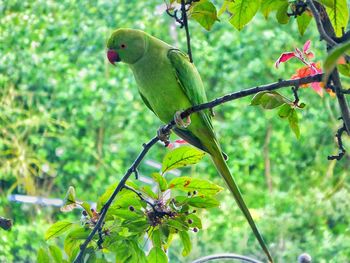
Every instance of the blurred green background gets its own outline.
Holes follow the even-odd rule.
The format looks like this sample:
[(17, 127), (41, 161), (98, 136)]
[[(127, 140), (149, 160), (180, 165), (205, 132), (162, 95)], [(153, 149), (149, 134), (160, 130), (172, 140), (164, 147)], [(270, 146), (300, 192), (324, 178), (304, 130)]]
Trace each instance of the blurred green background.
[[(76, 187), (78, 198), (94, 201), (112, 183), (118, 181), (141, 149), (141, 145), (154, 135), (161, 123), (142, 103), (130, 70), (124, 64), (113, 67), (106, 62), (105, 43), (112, 30), (119, 27), (128, 27), (142, 29), (186, 51), (185, 32), (178, 29), (170, 17), (160, 10), (161, 0), (138, 1), (26, 1), (0, 1), (0, 216), (14, 219), (14, 227), (10, 232), (0, 231), (0, 262), (35, 262), (37, 249), (45, 244), (43, 234), (50, 224), (60, 218), (71, 217), (77, 220), (78, 216), (62, 214), (58, 208), (8, 202), (8, 194), (24, 194), (62, 199), (69, 185)], [(338, 153), (333, 136), (339, 124), (337, 102), (327, 94), (322, 98), (310, 89), (304, 89), (300, 91), (301, 101), (308, 105), (300, 114), (301, 138), (297, 140), (286, 122), (278, 117), (276, 112), (249, 106), (250, 97), (215, 108), (214, 126), (224, 150), (230, 158), (228, 163), (263, 234), (278, 262), (295, 262), (298, 255), (306, 251), (318, 262), (350, 262), (350, 223), (349, 154), (339, 162), (327, 161), (327, 155)], [(320, 42), (313, 21), (303, 37), (298, 34), (296, 20), (286, 25), (278, 25), (273, 14), (268, 21), (259, 15), (243, 31), (237, 32), (227, 21), (225, 15), (208, 33), (192, 20), (190, 26), (194, 61), (204, 81), (209, 99), (231, 92), (275, 81), (280, 78), (289, 78), (301, 64), (295, 61), (275, 69), (274, 62), (281, 53), (302, 46), (306, 40), (311, 39), (317, 62), (325, 57), (325, 46)], [(220, 195), (221, 206), (202, 215), (205, 230), (192, 235), (193, 250), (187, 259), (180, 256), (181, 247), (177, 239), (169, 252), (171, 262), (187, 262), (212, 253), (229, 252), (265, 259), (248, 226), (227, 190)], [(208, 178), (223, 186), (210, 160), (207, 158), (197, 166), (183, 170), (182, 174)], [(158, 144), (145, 159), (160, 161), (168, 149)], [(139, 171), (146, 176), (156, 169), (143, 164)], [(292, 98), (292, 92), (287, 89), (281, 92)], [(349, 140), (344, 142), (350, 150)]]

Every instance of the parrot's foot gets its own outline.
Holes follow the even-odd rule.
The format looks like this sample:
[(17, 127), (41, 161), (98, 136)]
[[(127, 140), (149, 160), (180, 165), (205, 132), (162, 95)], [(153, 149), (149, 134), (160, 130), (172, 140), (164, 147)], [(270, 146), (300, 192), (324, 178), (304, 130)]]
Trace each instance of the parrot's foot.
[(190, 116), (187, 117), (185, 122), (181, 117), (181, 115), (182, 111), (178, 111), (175, 113), (174, 120), (175, 122), (178, 127), (183, 128), (187, 128), (191, 123), (191, 121)]
[(162, 141), (165, 145), (166, 148), (170, 143), (170, 139), (169, 141), (171, 130), (169, 130), (163, 129), (167, 126), (162, 126), (158, 129), (157, 134), (157, 136), (161, 142)]

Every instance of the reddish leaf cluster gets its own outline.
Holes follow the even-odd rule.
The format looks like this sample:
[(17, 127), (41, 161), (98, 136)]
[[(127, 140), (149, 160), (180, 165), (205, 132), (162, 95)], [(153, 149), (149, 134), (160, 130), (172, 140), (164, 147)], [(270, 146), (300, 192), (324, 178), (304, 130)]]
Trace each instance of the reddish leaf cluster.
[[(298, 69), (295, 74), (290, 78), (294, 79), (303, 78), (303, 77), (312, 76), (323, 72), (322, 71), (319, 61), (317, 63), (309, 61), (310, 59), (314, 58), (314, 54), (310, 51), (311, 41), (307, 40), (304, 45), (302, 51), (299, 48), (295, 48), (295, 51), (282, 53), (281, 55), (275, 63), (276, 69), (282, 63), (287, 61), (293, 58), (296, 58), (304, 64), (306, 65)], [(302, 85), (303, 88), (310, 87), (318, 94), (322, 97), (323, 95), (323, 88), (324, 86), (322, 82), (312, 82), (314, 83), (306, 84)], [(327, 89), (327, 92), (334, 96), (334, 93), (329, 89)]]

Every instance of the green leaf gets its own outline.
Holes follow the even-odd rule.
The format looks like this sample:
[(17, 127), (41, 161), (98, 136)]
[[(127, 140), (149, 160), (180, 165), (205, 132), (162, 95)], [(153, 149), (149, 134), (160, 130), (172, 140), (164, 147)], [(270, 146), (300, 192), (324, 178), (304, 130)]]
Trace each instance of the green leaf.
[(243, 29), (244, 26), (250, 22), (257, 12), (260, 6), (260, 1), (258, 0), (235, 0), (235, 1), (229, 4), (229, 11), (233, 14), (229, 21), (235, 28), (239, 30)]
[(215, 22), (218, 21), (217, 12), (216, 8), (213, 3), (210, 2), (206, 0), (202, 0), (199, 2), (197, 2), (192, 5), (190, 11), (190, 17), (197, 21), (204, 28), (209, 31), (212, 27)]
[(91, 211), (91, 207), (89, 203), (85, 202), (82, 202), (80, 205), (89, 215), (91, 217), (93, 216)]
[(298, 117), (297, 113), (295, 109), (292, 109), (288, 117), (289, 124), (291, 128), (295, 134), (298, 140), (300, 137), (300, 131), (298, 121)]
[(286, 24), (288, 23), (290, 18), (287, 14), (288, 8), (289, 7), (289, 3), (284, 3), (286, 4), (281, 5), (277, 11), (276, 15), (277, 21), (281, 24)]
[(147, 185), (142, 187), (141, 186), (140, 191), (144, 193), (150, 197), (154, 199), (157, 199), (158, 197), (158, 195), (157, 194), (153, 192), (152, 188), (149, 186)]
[(61, 249), (58, 247), (54, 245), (50, 245), (49, 248), (50, 253), (55, 263), (62, 263), (63, 259)]
[(326, 5), (326, 11), (333, 26), (337, 37), (341, 37), (343, 32), (343, 28), (346, 29), (347, 27), (348, 22), (349, 18), (349, 11), (346, 0), (334, 0), (334, 6), (332, 7), (327, 7)]
[(251, 102), (251, 105), (255, 106), (256, 105), (260, 105), (265, 109), (273, 109), (282, 105), (285, 103), (291, 104), (292, 102), (287, 98), (275, 91), (270, 92), (268, 91), (264, 91), (256, 94), (253, 98)]
[(118, 182), (109, 186), (103, 194), (98, 198), (97, 205), (97, 211), (99, 211), (101, 210), (103, 206), (107, 201), (110, 197), (114, 191), (118, 184)]
[(64, 249), (68, 256), (70, 257), (74, 254), (76, 249), (80, 249), (79, 248), (82, 243), (88, 236), (90, 232), (89, 229), (88, 229), (81, 227), (73, 230), (68, 234), (64, 241)]
[(200, 218), (194, 214), (192, 214), (194, 213), (187, 215), (186, 219), (189, 220), (189, 219), (193, 222), (190, 224), (189, 225), (191, 228), (196, 227), (199, 229), (202, 229), (202, 223)]
[(68, 212), (72, 210), (77, 207), (78, 203), (79, 204), (76, 200), (76, 196), (74, 187), (70, 186), (64, 199), (64, 203), (62, 207), (59, 209), (63, 212)]
[(187, 204), (194, 207), (201, 208), (211, 208), (219, 206), (219, 202), (215, 198), (202, 196), (187, 197), (183, 196), (177, 196), (174, 200), (180, 204)]
[(169, 182), (169, 189), (175, 189), (187, 192), (190, 192), (197, 191), (198, 194), (209, 195), (214, 195), (223, 190), (223, 188), (209, 181), (204, 179), (194, 178), (184, 176), (182, 177), (175, 178)]
[(160, 247), (153, 247), (150, 251), (148, 256), (147, 257), (148, 262), (151, 263), (167, 263), (168, 261), (167, 255), (165, 253)]
[(147, 218), (140, 218), (142, 219), (132, 220), (128, 220), (123, 222), (122, 226), (127, 227), (129, 231), (129, 232), (136, 233), (142, 233), (146, 231), (150, 226), (150, 224), (148, 220), (145, 219)]
[(268, 18), (270, 12), (277, 10), (283, 5), (286, 3), (288, 3), (288, 0), (263, 0), (261, 4), (261, 11), (266, 19)]
[(340, 73), (345, 76), (350, 77), (350, 63), (346, 63), (348, 64), (340, 64), (337, 66)]
[(333, 8), (334, 6), (334, 2), (336, 1), (332, 0), (315, 0), (318, 2), (325, 5), (327, 7)]
[(279, 117), (283, 118), (287, 118), (290, 114), (292, 110), (292, 109), (291, 105), (287, 104), (284, 104), (283, 106), (282, 104), (282, 108), (281, 106), (278, 112)]
[(45, 240), (49, 240), (51, 238), (59, 236), (63, 234), (67, 231), (70, 230), (74, 223), (67, 221), (58, 221), (49, 227), (45, 234)]
[(157, 173), (152, 173), (152, 178), (153, 178), (155, 182), (157, 182), (158, 185), (160, 190), (163, 192), (168, 188), (167, 182), (163, 176), (161, 174)]
[(224, 1), (220, 9), (219, 10), (217, 15), (218, 15), (219, 18), (228, 8), (228, 6), (231, 1), (229, 0), (224, 0)]
[(198, 163), (204, 156), (205, 152), (202, 151), (190, 146), (183, 146), (178, 148), (177, 148), (166, 154), (166, 155), (163, 160), (162, 165), (162, 172), (163, 174), (168, 171), (178, 168)]
[(304, 12), (303, 14), (297, 17), (298, 30), (299, 30), (300, 35), (304, 35), (305, 32), (308, 26), (309, 25), (312, 18), (312, 17), (308, 12)]
[(180, 231), (179, 234), (181, 241), (183, 245), (183, 249), (182, 254), (183, 256), (187, 256), (191, 251), (192, 248), (190, 239), (189, 235), (187, 231)]
[(324, 78), (324, 82), (327, 83), (329, 76), (337, 64), (337, 63), (341, 56), (345, 55), (343, 54), (348, 54), (350, 50), (350, 42), (348, 42), (338, 46), (331, 51), (327, 57), (324, 63), (324, 70), (325, 74)]
[(188, 224), (186, 222), (184, 217), (178, 217), (176, 218), (171, 218), (166, 221), (166, 225), (170, 227), (170, 231), (171, 229), (173, 233), (174, 232), (173, 230), (175, 229), (179, 231), (187, 231), (189, 228)]
[(159, 229), (160, 228), (155, 229), (148, 232), (151, 232), (151, 239), (154, 247), (162, 247), (161, 234), (161, 233)]
[(46, 250), (42, 248), (39, 248), (37, 255), (37, 261), (35, 262), (40, 263), (51, 263), (50, 258)]

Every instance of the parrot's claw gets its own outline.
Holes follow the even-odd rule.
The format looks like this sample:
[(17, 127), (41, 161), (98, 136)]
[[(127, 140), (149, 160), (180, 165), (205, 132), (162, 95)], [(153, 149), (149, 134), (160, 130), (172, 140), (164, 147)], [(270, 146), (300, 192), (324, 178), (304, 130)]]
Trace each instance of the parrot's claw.
[(175, 113), (174, 120), (175, 122), (178, 127), (183, 128), (187, 128), (191, 123), (191, 121), (190, 116), (187, 117), (185, 122), (181, 117), (181, 115), (182, 111), (178, 111)]
[(162, 126), (158, 129), (157, 134), (157, 136), (161, 142), (162, 141), (165, 145), (166, 148), (170, 143), (170, 139), (169, 141), (171, 130), (167, 130), (163, 129), (167, 126)]

